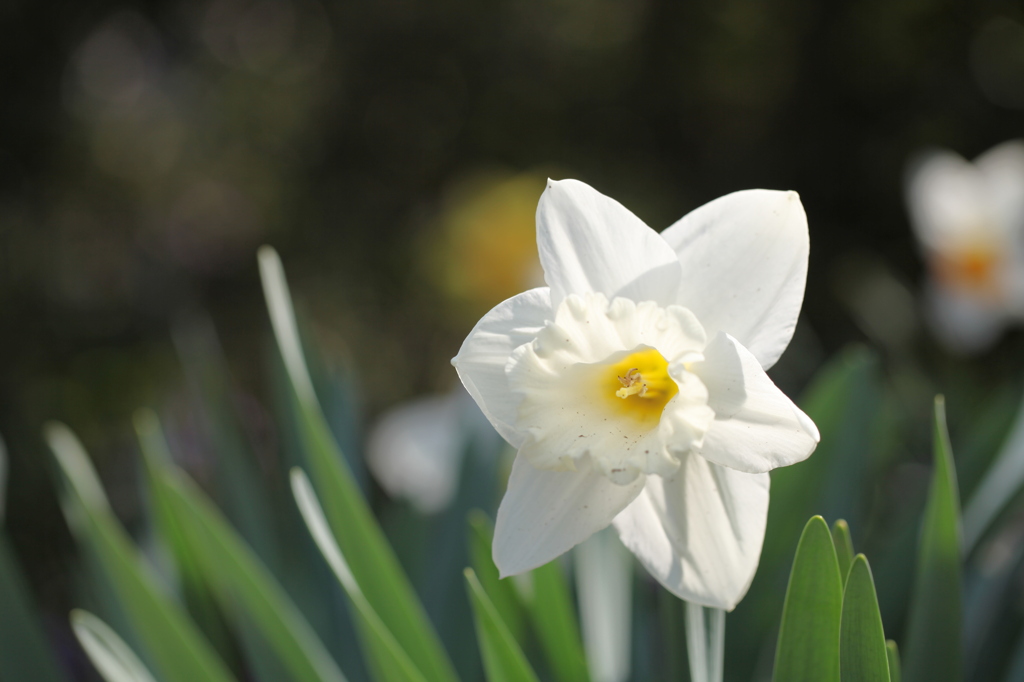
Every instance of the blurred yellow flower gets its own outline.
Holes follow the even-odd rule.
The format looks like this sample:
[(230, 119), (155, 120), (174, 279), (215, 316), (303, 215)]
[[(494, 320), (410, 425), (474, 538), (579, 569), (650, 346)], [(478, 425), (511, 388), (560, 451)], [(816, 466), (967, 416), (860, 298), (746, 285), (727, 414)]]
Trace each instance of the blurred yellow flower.
[(449, 192), (445, 207), (440, 218), (440, 238), (433, 253), (432, 266), (434, 278), (444, 293), (471, 308), (474, 316), (516, 293), (536, 286), (543, 282), (536, 244), (535, 219), (537, 200), (544, 188), (545, 177), (532, 174), (513, 175), (489, 173), (476, 175), (461, 182)]

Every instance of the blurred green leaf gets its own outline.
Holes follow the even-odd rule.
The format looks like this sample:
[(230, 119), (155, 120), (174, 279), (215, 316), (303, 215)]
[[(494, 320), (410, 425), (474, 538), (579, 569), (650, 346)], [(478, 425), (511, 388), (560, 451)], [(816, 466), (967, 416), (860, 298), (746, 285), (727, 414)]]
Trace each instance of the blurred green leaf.
[(934, 427), (934, 468), (921, 532), (916, 573), (911, 600), (904, 671), (907, 682), (939, 682), (963, 679), (961, 554), (960, 511), (956, 475), (946, 426), (944, 401), (940, 395), (935, 400)]
[(469, 515), (469, 546), (471, 562), (478, 579), (509, 631), (518, 642), (523, 643), (525, 634), (525, 620), (524, 611), (512, 580), (500, 580), (499, 572), (492, 559), (493, 525), (485, 513), (480, 510), (472, 510)]
[(889, 682), (888, 661), (884, 633), (871, 571), (866, 558), (863, 554), (857, 554), (850, 569), (843, 598), (840, 643), (841, 682)]
[[(309, 536), (305, 522), (296, 506), (290, 485), (270, 487), (275, 520), (278, 526), (278, 540), (282, 555), (282, 583), (324, 640), (336, 660), (346, 662), (345, 674), (353, 682), (367, 682), (371, 677), (365, 661), (355, 613), (332, 571), (323, 561), (321, 552)], [(287, 481), (293, 467), (309, 468), (301, 433), (302, 417), (286, 367), (276, 344), (268, 344), (264, 350), (264, 360), (269, 373), (273, 414), (279, 442), (279, 448), (271, 476), (276, 480)], [(348, 464), (352, 465), (352, 457), (346, 452)]]
[(841, 574), (845, 583), (854, 559), (854, 550), (848, 524), (844, 519), (839, 519), (832, 525), (832, 535)]
[(73, 610), (70, 615), (70, 620), (74, 634), (95, 667), (107, 682), (155, 682), (154, 677), (120, 637), (100, 619), (90, 613), (80, 610)]
[[(169, 506), (199, 561), (203, 573), (226, 612), (235, 614), (237, 621), (252, 624), (258, 629), (267, 645), (272, 648), (292, 680), (318, 682), (343, 682), (344, 677), (309, 624), (274, 578), (218, 511), (183, 473), (162, 462), (144, 447), (151, 483)], [(143, 443), (152, 442), (153, 435), (143, 437)]]
[(37, 617), (28, 586), (15, 560), (4, 533), (0, 529), (0, 680), (29, 680), (41, 682), (57, 682), (65, 678), (57, 668), (53, 651), (47, 642)]
[(778, 640), (773, 678), (774, 682), (838, 682), (840, 678), (839, 643), (842, 608), (843, 583), (829, 527), (821, 516), (814, 516), (807, 522), (796, 551), (787, 591)]
[(536, 675), (530, 667), (522, 651), (508, 630), (471, 568), (467, 568), (464, 572), (467, 581), (470, 597), (474, 610), (477, 634), (487, 676), (488, 682), (538, 682)]
[(973, 550), (994, 521), (1012, 500), (1019, 494), (1024, 483), (1024, 459), (1019, 455), (1024, 447), (1024, 400), (1021, 400), (1015, 420), (999, 451), (970, 496), (963, 515), (963, 534), (964, 548), (968, 553)]
[(351, 571), (365, 598), (401, 647), (428, 679), (449, 682), (458, 679), (452, 665), (410, 584), (360, 491), (329, 428), (316, 396), (303, 355), (287, 285), (279, 258), (273, 249), (264, 246), (259, 253), (260, 270), (273, 327), (294, 392), (293, 396), (300, 414), (300, 432), (309, 464), (309, 475), (320, 499), (324, 500), (326, 517), (343, 555), (349, 558)]
[(172, 330), (175, 346), (191, 391), (199, 407), (195, 414), (215, 456), (211, 458), (214, 469), (215, 494), (224, 515), (270, 570), (278, 571), (278, 550), (273, 533), (274, 525), (267, 493), (255, 459), (251, 456), (236, 414), (226, 360), (212, 322), (206, 317), (193, 316), (179, 319)]
[(328, 564), (345, 590), (356, 609), (369, 663), (375, 677), (381, 682), (422, 682), (426, 679), (381, 620), (363, 594), (330, 529), (319, 501), (307, 476), (299, 469), (293, 469), (291, 475), (291, 485), (296, 502), (312, 536)]
[[(686, 679), (688, 666), (687, 647), (680, 644), (685, 642), (686, 634), (686, 603), (667, 590), (655, 589), (652, 601), (648, 601), (644, 610), (654, 616), (651, 624), (644, 623), (644, 618), (640, 613), (634, 626), (645, 642), (652, 643), (647, 650), (648, 656), (652, 659), (647, 668), (647, 676), (635, 675), (641, 679), (650, 679), (654, 677), (663, 677), (671, 680)], [(640, 596), (645, 593), (641, 589)], [(635, 662), (643, 664), (635, 658)]]
[(769, 561), (779, 554), (785, 557), (791, 550), (791, 541), (811, 514), (819, 513), (826, 518), (841, 518), (856, 524), (861, 514), (868, 459), (866, 454), (873, 451), (874, 425), (879, 413), (880, 380), (877, 356), (862, 346), (853, 346), (845, 349), (819, 371), (799, 401), (800, 406), (818, 427), (822, 438), (813, 455), (803, 462), (776, 470), (772, 475), (772, 499), (769, 527), (765, 542)]
[[(153, 522), (159, 538), (163, 540), (176, 565), (184, 601), (192, 617), (222, 656), (233, 653), (226, 625), (206, 582), (197, 556), (188, 542), (180, 521), (174, 513), (165, 489), (161, 486), (150, 484)], [(155, 414), (150, 410), (138, 410), (134, 416), (135, 429), (146, 457), (165, 465), (170, 465), (172, 460)]]
[[(966, 414), (960, 414), (959, 425), (960, 435), (956, 452), (956, 460), (958, 484), (962, 499), (974, 502), (974, 495), (978, 490), (983, 478), (987, 478), (989, 473), (995, 471), (993, 464), (1012, 441), (1010, 437), (1020, 416), (1019, 411), (1024, 405), (1018, 378), (1014, 377), (998, 387), (987, 386), (982, 400), (965, 399), (973, 409)], [(965, 547), (968, 546), (967, 539), (966, 518), (969, 503), (964, 505), (965, 525)], [(1023, 480), (1017, 480), (1018, 491)]]
[(894, 640), (886, 640), (886, 651), (888, 662), (890, 682), (901, 682), (901, 671), (899, 654), (897, 645)]
[(529, 572), (529, 582), (530, 588), (527, 594), (519, 593), (555, 679), (561, 682), (585, 682), (589, 677), (575, 610), (568, 583), (559, 560), (557, 559)]
[(177, 604), (165, 596), (110, 509), (88, 457), (75, 436), (63, 424), (49, 423), (45, 429), (46, 440), (53, 451), (66, 484), (66, 492), (62, 504), (69, 525), (79, 541), (92, 548), (116, 591), (120, 603), (144, 647), (152, 657), (153, 665), (164, 682), (228, 682), (234, 678), (202, 635)]

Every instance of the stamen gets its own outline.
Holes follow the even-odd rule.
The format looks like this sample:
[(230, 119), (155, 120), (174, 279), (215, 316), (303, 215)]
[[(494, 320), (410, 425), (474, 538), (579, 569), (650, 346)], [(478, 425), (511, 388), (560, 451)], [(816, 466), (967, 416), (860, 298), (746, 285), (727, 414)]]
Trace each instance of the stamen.
[(632, 368), (623, 376), (617, 377), (623, 387), (616, 392), (616, 396), (625, 399), (630, 396), (637, 395), (643, 398), (647, 392), (647, 383), (644, 382), (638, 368)]

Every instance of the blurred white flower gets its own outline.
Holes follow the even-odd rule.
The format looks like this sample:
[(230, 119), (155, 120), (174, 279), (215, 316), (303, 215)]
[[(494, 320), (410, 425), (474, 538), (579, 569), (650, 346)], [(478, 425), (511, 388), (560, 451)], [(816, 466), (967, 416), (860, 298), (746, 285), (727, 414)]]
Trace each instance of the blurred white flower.
[(994, 342), (1006, 324), (1024, 314), (1024, 141), (1013, 140), (991, 149), (971, 163), (951, 151), (931, 151), (912, 162), (908, 170), (906, 198), (912, 225), (928, 265), (930, 280), (926, 287), (927, 315), (939, 339), (952, 350), (965, 353), (980, 351)]
[(667, 589), (688, 601), (731, 610), (745, 594), (758, 564), (766, 523), (770, 469), (804, 460), (819, 441), (816, 427), (765, 375), (790, 342), (802, 302), (809, 249), (805, 214), (796, 193), (754, 190), (729, 194), (690, 213), (659, 236), (624, 207), (581, 182), (550, 181), (537, 209), (538, 248), (548, 287), (533, 289), (499, 304), (476, 325), (453, 360), (463, 382), (498, 432), (519, 451), (498, 513), (492, 554), (503, 576), (521, 573), (546, 563), (613, 522), (623, 542)]
[(447, 507), (457, 491), (463, 460), (466, 453), (479, 451), (481, 443), (487, 440), (498, 441), (492, 429), (468, 395), (461, 387), (447, 394), (428, 396), (404, 403), (383, 414), (372, 429), (367, 441), (367, 466), (380, 485), (392, 497), (406, 499), (421, 513), (433, 514)]

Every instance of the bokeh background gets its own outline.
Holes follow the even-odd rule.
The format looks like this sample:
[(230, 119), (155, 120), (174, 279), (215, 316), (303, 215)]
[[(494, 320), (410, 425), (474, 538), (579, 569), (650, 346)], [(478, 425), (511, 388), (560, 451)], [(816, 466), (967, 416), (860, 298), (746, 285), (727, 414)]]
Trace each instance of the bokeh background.
[[(255, 249), (267, 242), (279, 249), (301, 312), (329, 372), (347, 379), (337, 399), (353, 409), (363, 427), (389, 406), (412, 397), (451, 389), (457, 380), (448, 362), (480, 313), (536, 281), (533, 214), (546, 177), (575, 177), (614, 197), (658, 230), (717, 195), (752, 187), (798, 190), (809, 216), (812, 250), (804, 311), (793, 345), (772, 375), (790, 395), (799, 395), (819, 365), (854, 341), (870, 346), (904, 394), (908, 412), (927, 416), (931, 392), (947, 391), (954, 442), (992, 393), (1017, 394), (1024, 365), (1018, 331), (981, 356), (957, 358), (936, 345), (922, 322), (918, 303), (924, 270), (903, 206), (903, 179), (908, 158), (925, 147), (947, 147), (971, 158), (995, 144), (1024, 134), (1024, 9), (1011, 2), (744, 0), (524, 0), (484, 3), (461, 0), (240, 0), (128, 2), (6, 0), (0, 6), (0, 426), (12, 460), (5, 526), (54, 637), (67, 637), (64, 617), (73, 601), (72, 544), (58, 507), (40, 431), (46, 419), (62, 419), (82, 436), (128, 528), (143, 516), (131, 415), (140, 405), (156, 408), (195, 477), (212, 477), (215, 448), (183, 358), (211, 352), (226, 362), (231, 409), (263, 471), (273, 471), (282, 438), (272, 417), (273, 346), (256, 268)], [(924, 489), (928, 420), (893, 455), (906, 464), (882, 499)], [(347, 449), (358, 457), (365, 428), (352, 428)]]

